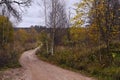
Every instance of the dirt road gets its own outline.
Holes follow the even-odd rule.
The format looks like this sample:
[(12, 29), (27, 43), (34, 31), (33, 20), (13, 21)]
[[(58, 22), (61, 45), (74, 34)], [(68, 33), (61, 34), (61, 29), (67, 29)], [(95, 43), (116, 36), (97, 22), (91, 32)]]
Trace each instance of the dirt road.
[(26, 79), (24, 80), (94, 80), (91, 78), (89, 78), (77, 73), (71, 71), (65, 70), (63, 69), (50, 64), (42, 61), (38, 59), (37, 58), (35, 54), (35, 53), (38, 48), (35, 48), (37, 49), (27, 51), (23, 53), (23, 54), (20, 59), (21, 66), (22, 65), (26, 70), (25, 69)]

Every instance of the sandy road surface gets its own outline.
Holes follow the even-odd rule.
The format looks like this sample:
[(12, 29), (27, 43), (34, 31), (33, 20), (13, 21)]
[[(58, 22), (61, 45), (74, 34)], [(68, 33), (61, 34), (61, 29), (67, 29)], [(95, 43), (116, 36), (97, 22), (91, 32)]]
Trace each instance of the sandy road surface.
[(38, 59), (37, 58), (35, 54), (36, 50), (40, 47), (37, 48), (33, 50), (31, 50), (24, 52), (20, 59), (21, 66), (22, 65), (26, 70), (25, 69), (26, 79), (24, 80), (94, 80), (91, 78), (89, 78), (77, 73), (71, 71), (65, 70), (63, 69), (50, 64), (42, 61)]

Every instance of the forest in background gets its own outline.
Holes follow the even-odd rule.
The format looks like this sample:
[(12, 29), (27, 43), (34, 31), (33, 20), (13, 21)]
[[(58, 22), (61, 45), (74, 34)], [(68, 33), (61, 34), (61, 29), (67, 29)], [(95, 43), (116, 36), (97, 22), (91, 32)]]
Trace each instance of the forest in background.
[[(28, 0), (22, 3), (23, 2), (6, 2), (7, 0), (0, 2), (0, 5), (4, 4), (8, 7), (6, 8), (4, 5), (0, 18), (0, 70), (2, 69), (9, 68), (20, 67), (18, 60), (23, 51), (25, 51), (34, 48), (38, 46), (42, 43), (43, 45), (41, 49), (37, 52), (37, 56), (41, 59), (60, 66), (65, 68), (74, 70), (79, 72), (83, 72), (91, 75), (96, 77), (100, 80), (119, 80), (120, 78), (120, 1), (118, 0), (83, 0), (79, 3), (74, 4), (75, 8), (76, 14), (74, 18), (70, 19), (70, 15), (67, 15), (64, 2), (62, 2), (59, 0), (51, 0), (49, 4), (45, 4), (47, 2), (44, 2), (44, 4), (46, 16), (45, 21), (46, 25), (45, 27), (33, 26), (29, 28), (12, 28), (14, 27), (12, 23), (9, 19), (9, 18), (8, 14), (14, 17), (17, 21), (21, 21), (21, 17), (19, 13), (16, 8), (12, 8), (15, 6), (11, 6), (11, 3), (18, 4), (26, 6), (30, 6), (30, 1), (32, 0)], [(49, 7), (49, 12), (47, 13), (47, 5), (51, 5), (50, 9)], [(9, 13), (5, 12), (9, 10)], [(50, 15), (48, 16), (46, 15), (48, 14)]]

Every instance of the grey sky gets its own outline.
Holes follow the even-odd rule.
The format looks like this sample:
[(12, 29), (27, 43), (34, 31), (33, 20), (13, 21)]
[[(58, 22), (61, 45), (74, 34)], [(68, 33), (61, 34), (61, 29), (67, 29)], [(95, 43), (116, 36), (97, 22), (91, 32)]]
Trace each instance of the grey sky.
[[(28, 11), (24, 13), (23, 17), (23, 21), (22, 21), (16, 26), (19, 27), (30, 27), (32, 25), (44, 25), (44, 13), (43, 9), (38, 6), (36, 2), (35, 1), (31, 7), (26, 10)], [(69, 0), (65, 1), (68, 3), (66, 3), (67, 9), (67, 11), (69, 7), (73, 7), (73, 4), (81, 0)], [(73, 12), (73, 11), (72, 10), (72, 12)]]

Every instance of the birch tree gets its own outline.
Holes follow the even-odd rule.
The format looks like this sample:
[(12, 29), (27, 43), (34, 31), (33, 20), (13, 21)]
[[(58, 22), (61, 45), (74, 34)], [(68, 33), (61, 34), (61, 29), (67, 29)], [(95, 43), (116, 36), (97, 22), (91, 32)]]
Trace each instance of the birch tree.
[[(90, 1), (86, 0), (84, 0), (79, 4), (77, 6), (76, 12), (77, 14), (74, 19), (74, 26), (77, 27), (82, 26), (80, 25), (86, 24), (86, 22), (84, 16), (88, 19), (88, 24), (90, 35), (95, 36), (92, 38), (97, 39), (94, 41), (97, 41), (97, 45), (102, 45), (104, 44), (106, 49), (106, 53), (108, 54), (106, 54), (110, 59), (111, 62), (112, 60), (112, 55), (110, 51), (112, 42), (115, 41), (114, 37), (116, 37), (116, 36), (119, 32), (119, 27), (120, 23), (119, 25), (120, 20), (119, 18), (120, 14), (119, 16), (120, 10), (119, 11), (120, 7), (120, 1), (118, 0), (88, 0)], [(88, 8), (88, 11), (86, 11), (86, 8)], [(101, 57), (100, 60), (101, 62)], [(101, 56), (101, 53), (100, 54)]]
[(64, 37), (65, 28), (67, 28), (68, 24), (67, 26), (68, 20), (67, 22), (67, 17), (65, 9), (65, 5), (62, 1), (58, 0), (51, 0), (51, 10), (49, 16), (49, 26), (51, 30), (51, 34), (50, 32), (51, 38), (51, 54), (53, 55), (55, 51), (55, 48), (56, 44), (60, 42), (62, 40), (60, 40), (63, 35)]

